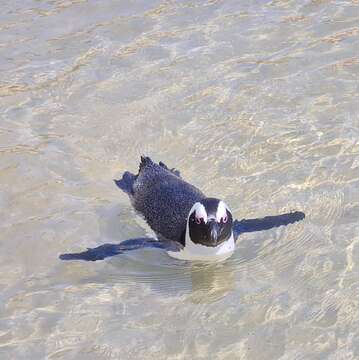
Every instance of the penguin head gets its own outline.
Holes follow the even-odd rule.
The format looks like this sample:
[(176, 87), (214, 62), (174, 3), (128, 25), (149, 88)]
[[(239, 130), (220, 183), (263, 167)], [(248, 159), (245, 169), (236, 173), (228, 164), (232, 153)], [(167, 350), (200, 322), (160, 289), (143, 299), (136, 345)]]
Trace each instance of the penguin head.
[(187, 235), (194, 244), (198, 244), (210, 247), (215, 247), (219, 245), (230, 238), (232, 234), (232, 226), (233, 220), (231, 212), (225, 203), (221, 200), (213, 198), (205, 198), (200, 202), (196, 202), (191, 209), (188, 216), (187, 231)]

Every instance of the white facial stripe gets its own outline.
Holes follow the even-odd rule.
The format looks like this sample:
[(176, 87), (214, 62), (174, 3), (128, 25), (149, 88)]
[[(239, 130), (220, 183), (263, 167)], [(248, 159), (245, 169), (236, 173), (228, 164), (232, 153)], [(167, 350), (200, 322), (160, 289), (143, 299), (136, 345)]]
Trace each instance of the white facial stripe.
[(222, 201), (220, 201), (217, 208), (216, 217), (217, 222), (220, 222), (221, 220), (221, 218), (225, 218), (227, 214), (227, 210), (229, 210), (226, 204)]
[(205, 223), (207, 223), (207, 213), (204, 207), (201, 203), (197, 202), (192, 207), (189, 213), (189, 217), (192, 213), (195, 213), (195, 216), (198, 218), (203, 218)]

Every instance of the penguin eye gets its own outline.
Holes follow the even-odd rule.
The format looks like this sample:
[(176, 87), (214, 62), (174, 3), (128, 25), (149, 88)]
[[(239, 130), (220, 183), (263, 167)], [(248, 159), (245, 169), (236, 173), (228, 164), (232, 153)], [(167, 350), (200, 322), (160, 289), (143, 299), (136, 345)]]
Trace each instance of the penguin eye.
[(198, 225), (199, 224), (203, 221), (204, 221), (204, 218), (202, 217), (195, 217), (195, 221)]
[(228, 217), (226, 214), (225, 216), (221, 218), (221, 222), (224, 223), (226, 223), (228, 221)]

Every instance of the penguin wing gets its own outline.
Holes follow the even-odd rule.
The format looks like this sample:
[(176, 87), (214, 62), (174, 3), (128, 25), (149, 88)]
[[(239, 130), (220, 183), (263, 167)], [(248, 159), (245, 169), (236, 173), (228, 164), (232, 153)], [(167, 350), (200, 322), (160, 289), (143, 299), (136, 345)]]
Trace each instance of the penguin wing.
[(162, 162), (160, 160), (159, 165), (160, 166), (167, 170), (171, 172), (178, 177), (181, 178), (180, 171), (174, 168), (170, 168)]
[(153, 238), (135, 238), (133, 239), (126, 240), (118, 244), (111, 244), (109, 243), (101, 245), (95, 248), (88, 248), (86, 251), (78, 253), (68, 253), (62, 254), (58, 257), (62, 260), (76, 260), (93, 261), (102, 260), (106, 258), (125, 253), (130, 251), (137, 250), (145, 248), (156, 248), (174, 251), (178, 251), (180, 250), (175, 243), (159, 241)]
[(250, 219), (235, 220), (233, 225), (233, 229), (235, 240), (241, 233), (260, 231), (267, 230), (272, 228), (290, 224), (303, 220), (305, 217), (305, 213), (298, 211), (272, 216), (267, 216), (262, 218)]

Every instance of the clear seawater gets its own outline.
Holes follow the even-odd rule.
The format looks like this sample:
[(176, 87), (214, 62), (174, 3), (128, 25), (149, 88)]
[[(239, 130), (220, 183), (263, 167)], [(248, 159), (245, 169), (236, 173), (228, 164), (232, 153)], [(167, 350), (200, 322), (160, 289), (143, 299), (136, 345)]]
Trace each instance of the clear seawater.
[[(262, 360), (359, 359), (359, 1), (302, 1), (156, 1), (14, 0), (1, 3), (0, 30), (0, 360), (80, 359), (257, 359)], [(238, 218), (262, 217), (296, 209), (306, 212), (305, 222), (267, 231), (242, 235), (236, 253), (225, 263), (200, 266), (172, 259), (158, 249), (147, 249), (97, 262), (61, 262), (58, 255), (149, 234), (146, 223), (133, 212), (127, 197), (111, 182), (126, 170), (136, 172), (141, 153), (181, 170), (183, 177), (210, 195), (223, 198)]]

